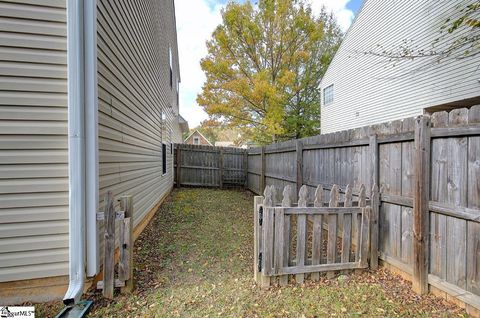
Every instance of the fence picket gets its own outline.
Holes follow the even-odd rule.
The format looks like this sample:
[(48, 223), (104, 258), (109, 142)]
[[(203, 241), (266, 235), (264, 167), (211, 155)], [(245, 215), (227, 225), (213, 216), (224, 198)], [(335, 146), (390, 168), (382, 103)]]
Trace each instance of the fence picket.
[(262, 220), (262, 224), (260, 228), (260, 233), (262, 242), (261, 245), (261, 268), (262, 274), (260, 283), (262, 287), (270, 287), (271, 280), (269, 276), (271, 268), (271, 259), (270, 255), (271, 251), (269, 248), (270, 246), (270, 234), (273, 230), (269, 224), (270, 218), (268, 217), (270, 212), (269, 207), (273, 206), (273, 203), (271, 189), (268, 185), (264, 192), (263, 209), (262, 216), (259, 218)]
[[(297, 215), (297, 244), (296, 259), (297, 261), (296, 266), (304, 266), (306, 259), (306, 253), (307, 231), (307, 217), (304, 213), (303, 215)], [(303, 185), (300, 189), (299, 194), (298, 207), (307, 207), (307, 198), (308, 190), (306, 185)], [(304, 281), (305, 274), (296, 274), (296, 282), (302, 284)]]
[[(278, 229), (279, 234), (277, 234), (282, 238), (276, 241), (279, 245), (281, 240), (283, 245), (279, 246), (275, 246), (277, 251), (278, 249), (281, 254), (280, 258), (277, 262), (278, 266), (283, 267), (288, 267), (289, 262), (290, 246), (291, 242), (290, 237), (290, 215), (285, 216), (282, 210), (278, 217), (278, 221), (280, 225), (281, 229)], [(291, 207), (292, 205), (291, 201), (292, 195), (292, 188), (290, 185), (286, 185), (283, 192), (282, 207)], [(279, 283), (282, 287), (288, 284), (288, 275), (283, 275), (279, 277)], [(276, 220), (277, 222), (277, 215)]]
[(361, 245), (360, 256), (360, 265), (363, 269), (364, 268), (368, 267), (368, 255), (370, 239), (369, 237), (370, 235), (370, 225), (371, 207), (369, 206), (364, 208), (363, 207), (362, 220)]
[[(312, 249), (312, 265), (317, 265), (321, 264), (322, 245), (323, 237), (322, 238), (323, 232), (323, 215), (313, 215), (313, 226)], [(316, 189), (315, 194), (314, 207), (323, 207), (323, 188), (320, 184)], [(319, 272), (315, 272), (311, 274), (311, 280), (319, 280)]]
[[(338, 214), (329, 214), (327, 217), (328, 229), (327, 252), (327, 264), (331, 264), (335, 263), (336, 259), (337, 241), (337, 228)], [(334, 185), (331, 190), (330, 195), (329, 207), (337, 207), (339, 199), (339, 190), (337, 185)], [(327, 278), (332, 278), (335, 274), (332, 270), (327, 273)]]
[[(352, 214), (343, 214), (343, 224), (342, 243), (342, 247), (341, 262), (349, 262), (350, 254), (351, 239), (352, 219)], [(345, 192), (344, 207), (352, 207), (352, 188), (350, 184), (348, 184)]]
[[(356, 245), (357, 247), (355, 251), (355, 260), (356, 262), (360, 262), (361, 237), (361, 218), (360, 220), (358, 219), (363, 217), (359, 216), (356, 212), (353, 217), (357, 220), (358, 229), (357, 227), (356, 236)], [(365, 207), (366, 205), (366, 189), (364, 184), (362, 184), (359, 189), (358, 204), (359, 207)]]

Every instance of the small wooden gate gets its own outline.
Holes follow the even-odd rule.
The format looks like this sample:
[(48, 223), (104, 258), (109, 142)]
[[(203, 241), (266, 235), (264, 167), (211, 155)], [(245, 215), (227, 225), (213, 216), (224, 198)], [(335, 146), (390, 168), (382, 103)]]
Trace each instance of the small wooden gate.
[(295, 275), (296, 283), (303, 283), (305, 276), (309, 273), (312, 280), (317, 280), (321, 272), (327, 272), (327, 277), (333, 277), (335, 271), (367, 268), (370, 251), (370, 235), (379, 235), (371, 232), (371, 224), (372, 208), (369, 204), (378, 196), (377, 186), (373, 187), (371, 198), (367, 200), (364, 186), (362, 184), (354, 202), (351, 187), (347, 186), (343, 194), (344, 201), (340, 202), (339, 186), (335, 185), (331, 189), (329, 202), (324, 202), (324, 192), (322, 186), (318, 186), (315, 193), (315, 199), (313, 203), (307, 202), (308, 189), (305, 185), (300, 188), (298, 204), (292, 204), (291, 199), (293, 193), (290, 186), (284, 187), (282, 204), (276, 204), (275, 188), (271, 185), (265, 188), (264, 196), (257, 196), (254, 201), (255, 219), (255, 261), (254, 268), (256, 281), (263, 287), (270, 286), (274, 277), (278, 277), (278, 284), (283, 285), (288, 284), (289, 275)]

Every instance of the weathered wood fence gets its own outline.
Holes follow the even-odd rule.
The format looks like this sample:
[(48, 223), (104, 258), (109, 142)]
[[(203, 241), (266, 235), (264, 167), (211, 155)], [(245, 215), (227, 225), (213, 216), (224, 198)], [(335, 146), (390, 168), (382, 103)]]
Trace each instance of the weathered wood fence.
[(218, 187), (222, 188), (227, 187), (246, 187), (247, 165), (247, 153), (245, 149), (229, 147), (218, 147), (183, 144), (175, 144), (175, 182), (177, 187), (182, 186), (195, 186)]
[(379, 215), (378, 223), (373, 222), (372, 227), (379, 226), (378, 236), (371, 238), (373, 260), (377, 252), (381, 260), (411, 276), (416, 291), (423, 293), (432, 290), (445, 292), (470, 305), (480, 309), (480, 106), (474, 106), (470, 110), (461, 109), (401, 120), (345, 131), (274, 144), (259, 148), (253, 148), (248, 150), (248, 188), (259, 195), (268, 184), (279, 190), (290, 184), (298, 191), (305, 184), (311, 193), (320, 184), (324, 190), (324, 201), (328, 197), (334, 184), (338, 184), (341, 193), (345, 193), (347, 184), (353, 184), (353, 194), (359, 194), (361, 184), (365, 184), (368, 197), (374, 182), (380, 186)]
[[(327, 272), (327, 276), (333, 276), (335, 271), (367, 268), (370, 254), (370, 240), (372, 217), (378, 213), (378, 205), (372, 209), (367, 203), (365, 187), (361, 185), (358, 200), (353, 201), (352, 188), (347, 186), (343, 202), (340, 202), (339, 190), (335, 184), (332, 188), (329, 202), (324, 201), (323, 187), (320, 185), (316, 188), (314, 202), (309, 202), (307, 186), (303, 185), (300, 189), (298, 203), (293, 205), (292, 200), (293, 193), (290, 185), (286, 185), (284, 189), (281, 204), (276, 203), (275, 186), (266, 186), (264, 196), (255, 197), (254, 206), (255, 219), (254, 232), (254, 278), (261, 286), (266, 287), (270, 285), (277, 276), (279, 285), (288, 285), (289, 277), (294, 275), (296, 283), (303, 283), (307, 273), (312, 280), (318, 280), (320, 272)], [(378, 197), (378, 188), (371, 193)], [(372, 235), (377, 234), (372, 227)], [(369, 202), (376, 202), (373, 198)]]
[[(114, 206), (114, 197), (112, 191), (107, 191), (104, 202), (104, 211), (97, 213), (97, 221), (104, 221), (104, 244), (103, 267), (103, 280), (97, 282), (97, 289), (103, 289), (103, 296), (107, 298), (112, 299), (114, 295), (114, 287), (121, 287), (123, 292), (131, 292), (134, 287), (134, 280), (133, 255), (134, 251), (133, 224), (133, 201), (132, 196), (126, 195), (121, 197), (120, 202), (121, 211), (115, 211)], [(118, 270), (115, 272), (115, 258), (116, 242), (119, 247), (119, 257)], [(117, 242), (116, 240), (116, 225), (117, 221), (119, 236)], [(114, 278), (117, 271), (118, 273), (118, 278)]]

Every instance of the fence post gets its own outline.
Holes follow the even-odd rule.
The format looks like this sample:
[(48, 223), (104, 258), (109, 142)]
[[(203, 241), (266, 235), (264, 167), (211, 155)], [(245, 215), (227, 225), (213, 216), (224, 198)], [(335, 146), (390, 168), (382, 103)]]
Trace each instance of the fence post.
[(297, 140), (296, 143), (296, 183), (297, 193), (299, 193), (301, 188), (303, 184), (303, 144), (301, 140)]
[(418, 116), (415, 121), (414, 146), (414, 170), (413, 231), (413, 289), (416, 293), (423, 294), (428, 292), (428, 269), (429, 253), (428, 249), (429, 243), (429, 197), (430, 175), (429, 171), (430, 163), (430, 125), (430, 118), (427, 116)]
[(179, 144), (176, 144), (175, 149), (176, 147), (176, 186), (178, 189), (181, 185), (181, 148)]
[(219, 153), (219, 186), (222, 190), (223, 188), (224, 168), (224, 153), (222, 148), (220, 148)]
[(372, 210), (371, 216), (371, 233), (370, 237), (371, 241), (370, 250), (370, 265), (372, 269), (378, 269), (378, 244), (379, 240), (378, 233), (378, 227), (380, 203), (379, 194), (373, 192), (379, 187), (374, 188), (379, 182), (379, 150), (377, 138), (376, 134), (374, 134), (369, 137), (370, 165), (371, 172), (370, 179), (370, 186), (371, 192), (370, 194)]
[(261, 149), (261, 162), (260, 181), (260, 187), (259, 192), (262, 194), (265, 188), (265, 166), (266, 162), (265, 157), (265, 146), (262, 146)]

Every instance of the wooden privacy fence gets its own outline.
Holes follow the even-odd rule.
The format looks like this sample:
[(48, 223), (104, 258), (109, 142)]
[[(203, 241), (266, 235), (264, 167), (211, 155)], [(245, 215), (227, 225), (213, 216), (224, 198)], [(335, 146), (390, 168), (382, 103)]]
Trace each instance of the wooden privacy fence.
[[(292, 205), (292, 198), (293, 194), (291, 186), (287, 185), (284, 189), (281, 204), (276, 204), (275, 186), (266, 186), (264, 196), (255, 196), (254, 207), (255, 218), (254, 235), (254, 278), (263, 287), (270, 286), (274, 277), (278, 277), (279, 285), (288, 285), (289, 276), (295, 275), (295, 282), (303, 283), (306, 275), (310, 274), (311, 279), (318, 280), (320, 272), (327, 272), (327, 276), (333, 276), (334, 271), (359, 269), (368, 267), (368, 260), (370, 248), (370, 230), (375, 237), (375, 229), (371, 227), (372, 219), (377, 212), (378, 205), (373, 209), (367, 203), (365, 187), (361, 185), (358, 200), (353, 200), (351, 187), (347, 185), (344, 201), (340, 202), (339, 190), (335, 184), (332, 188), (329, 202), (324, 202), (323, 186), (316, 187), (314, 203), (308, 202), (308, 191), (305, 185), (300, 188), (298, 203)], [(378, 196), (378, 191), (374, 189), (373, 194)], [(368, 202), (376, 202), (374, 197)]]
[[(104, 212), (97, 212), (97, 221), (104, 221), (104, 244), (103, 267), (103, 280), (97, 283), (97, 289), (103, 289), (103, 296), (112, 300), (115, 287), (121, 287), (123, 292), (130, 292), (134, 289), (133, 262), (134, 245), (133, 232), (133, 203), (132, 196), (126, 195), (121, 197), (120, 202), (121, 211), (115, 211), (114, 206), (114, 197), (112, 192), (109, 190), (105, 196), (104, 205)], [(119, 234), (118, 242), (119, 250), (118, 279), (115, 279), (115, 265), (116, 221), (118, 222)]]
[(442, 112), (354, 129), (248, 149), (248, 188), (259, 195), (267, 185), (280, 189), (288, 185), (298, 190), (305, 184), (311, 193), (319, 185), (323, 186), (325, 199), (336, 183), (341, 193), (346, 193), (346, 184), (352, 184), (353, 193), (358, 193), (361, 185), (365, 184), (368, 196), (373, 184), (378, 184), (380, 189), (378, 223), (372, 222), (372, 227), (378, 226), (378, 235), (371, 238), (373, 263), (377, 258), (411, 276), (416, 292), (425, 293), (430, 289), (443, 291), (472, 306), (480, 309), (480, 114), (480, 105), (467, 109), (455, 109), (448, 113)]
[(230, 147), (218, 147), (184, 144), (175, 144), (175, 182), (177, 187), (186, 186), (229, 187), (246, 187), (247, 165), (247, 153), (245, 149), (234, 148)]

